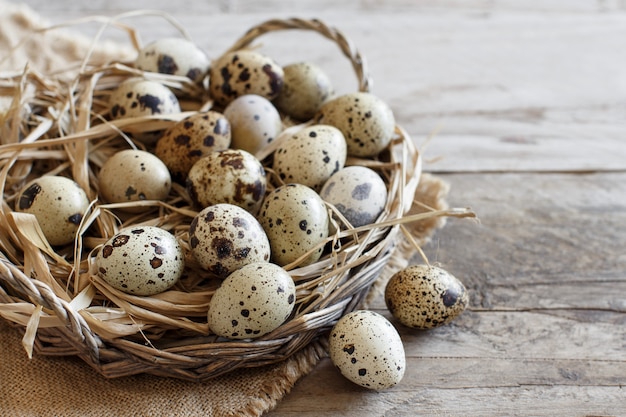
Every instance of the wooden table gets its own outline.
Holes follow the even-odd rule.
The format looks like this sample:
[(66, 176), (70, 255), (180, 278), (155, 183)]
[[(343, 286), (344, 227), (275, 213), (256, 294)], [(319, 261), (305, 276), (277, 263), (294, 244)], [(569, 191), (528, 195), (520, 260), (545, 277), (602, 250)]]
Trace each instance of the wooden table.
[[(402, 416), (425, 415), (476, 416), (626, 416), (626, 90), (626, 6), (621, 1), (442, 1), (299, 1), (297, 10), (282, 0), (198, 2), (149, 1), (76, 3), (30, 0), (26, 2), (55, 23), (93, 13), (106, 14), (144, 7), (169, 11), (213, 57), (222, 52), (250, 26), (273, 17), (317, 17), (341, 30), (367, 58), (374, 83), (373, 92), (391, 104), (398, 121), (424, 151), (425, 169), (450, 183), (449, 205), (474, 208), (482, 222), (451, 219), (425, 249), (430, 260), (438, 262), (464, 282), (471, 293), (471, 307), (452, 324), (424, 333), (400, 328), (409, 364), (402, 384), (385, 392), (369, 392), (344, 380), (326, 358), (268, 416)], [(355, 89), (354, 74), (334, 46), (310, 34), (269, 35), (263, 42), (267, 52), (283, 63), (307, 58), (328, 70), (339, 91)], [(159, 19), (134, 19), (145, 41), (174, 32), (171, 26), (154, 24)], [(389, 316), (381, 299), (374, 304), (378, 311)], [(112, 39), (126, 39), (124, 33), (111, 31)]]

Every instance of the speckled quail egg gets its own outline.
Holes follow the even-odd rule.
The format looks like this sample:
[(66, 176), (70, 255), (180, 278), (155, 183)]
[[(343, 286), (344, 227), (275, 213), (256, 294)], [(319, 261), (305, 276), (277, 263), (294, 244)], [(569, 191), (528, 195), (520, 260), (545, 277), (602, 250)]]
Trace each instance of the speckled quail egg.
[(208, 71), (210, 63), (208, 56), (196, 44), (189, 40), (182, 38), (163, 38), (154, 41), (148, 44), (140, 50), (135, 62), (137, 68), (145, 71), (176, 75), (185, 76), (196, 82), (201, 82)]
[(367, 167), (355, 165), (343, 168), (331, 176), (321, 189), (320, 196), (327, 202), (334, 205), (341, 214), (349, 221), (352, 226), (357, 227), (373, 223), (382, 212), (385, 206), (387, 198), (387, 189), (384, 181), (375, 171)]
[(391, 277), (386, 286), (384, 298), (388, 309), (399, 322), (409, 327), (421, 329), (429, 329), (449, 323), (464, 311), (469, 301), (469, 295), (464, 286), (458, 279), (442, 268), (428, 265), (412, 265), (398, 272)]
[[(135, 117), (142, 117), (163, 114), (179, 113), (181, 110), (178, 100), (171, 90), (159, 82), (148, 80), (138, 77), (134, 77), (124, 81), (113, 90), (109, 98), (109, 110), (112, 119), (121, 119)], [(157, 141), (162, 133), (159, 129), (155, 131), (135, 132), (131, 135), (144, 144), (153, 145)]]
[(329, 340), (329, 350), (331, 361), (347, 379), (363, 387), (375, 390), (382, 390), (390, 388), (396, 385), (402, 380), (406, 367), (406, 361), (404, 349), (401, 339), (397, 331), (385, 317), (373, 311), (357, 310), (342, 317), (331, 330)]
[(215, 151), (197, 161), (192, 167), (188, 174), (187, 183), (187, 188), (191, 196), (200, 206), (205, 207), (220, 203), (227, 203), (239, 206), (253, 214), (257, 213), (262, 203), (266, 188), (266, 182), (265, 171), (261, 162), (248, 152), (236, 149), (230, 149), (221, 151)]
[(161, 228), (153, 226), (135, 226), (123, 229), (108, 240), (99, 251), (96, 257), (96, 264), (98, 275), (112, 287), (129, 294), (144, 296), (150, 296), (164, 291), (172, 287), (180, 278), (184, 270), (184, 253), (175, 236)]
[(224, 110), (224, 114), (231, 124), (232, 134), (231, 133), (232, 141), (231, 147), (241, 149), (254, 154), (264, 148), (276, 138), (283, 129), (282, 121), (279, 113), (271, 102), (264, 97), (254, 94), (247, 94), (234, 99)]
[(212, 98), (220, 105), (225, 106), (237, 97), (247, 94), (256, 94), (272, 100), (279, 94), (283, 84), (284, 73), (282, 68), (272, 59), (258, 52), (250, 50), (241, 50), (227, 53), (221, 57), (210, 67), (209, 91)]
[(332, 125), (340, 129), (346, 138), (348, 149), (348, 155), (360, 157), (372, 157), (378, 155), (391, 142), (395, 129), (395, 119), (390, 107), (383, 101), (370, 93), (358, 92), (345, 94), (324, 103), (315, 116), (317, 123)]
[[(171, 189), (171, 177), (167, 166), (156, 156), (146, 151), (140, 150), (128, 149), (117, 152), (103, 164), (98, 176), (100, 194), (106, 202), (111, 203), (136, 202), (146, 200), (164, 200), (168, 195)], [(138, 212), (145, 209), (137, 206), (129, 206), (121, 209), (130, 212)]]
[(269, 261), (271, 251), (267, 235), (255, 217), (245, 210), (238, 206), (223, 203), (207, 207), (198, 213), (191, 223), (189, 231), (189, 242), (193, 255), (200, 265), (220, 278), (224, 278), (229, 274), (245, 265), (255, 262)]
[(287, 183), (300, 183), (319, 191), (330, 176), (344, 167), (347, 154), (346, 141), (341, 131), (334, 127), (326, 125), (312, 125), (282, 138), (278, 147), (274, 154), (273, 168), (283, 181)]
[(323, 201), (317, 193), (311, 188), (301, 184), (286, 184), (275, 189), (268, 193), (259, 212), (258, 218), (269, 239), (273, 262), (283, 266), (293, 262), (304, 256), (307, 252), (312, 251), (300, 261), (299, 265), (304, 266), (317, 261), (323, 253), (323, 242), (327, 239), (329, 232), (329, 218), (327, 209)]
[(206, 111), (193, 114), (178, 122), (164, 132), (162, 137), (158, 140), (155, 150), (156, 156), (163, 161), (170, 171), (173, 179), (180, 182), (186, 180), (189, 171), (196, 161), (214, 151), (224, 150), (229, 148), (231, 141), (231, 131), (228, 119), (221, 113), (214, 111)]
[(232, 339), (239, 339), (256, 338), (266, 334), (277, 328), (289, 318), (295, 305), (295, 285), (290, 275), (282, 268), (274, 264), (266, 262), (258, 262), (249, 264), (233, 272), (226, 278), (215, 292), (211, 300), (208, 315), (208, 322), (210, 330), (220, 336)]
[(304, 121), (311, 119), (324, 102), (332, 96), (333, 92), (332, 84), (329, 78), (321, 68), (311, 63), (305, 62), (299, 62), (283, 67), (284, 75), (284, 84), (279, 95), (274, 101), (278, 109), (295, 120)]
[(34, 214), (45, 237), (51, 245), (64, 245), (73, 241), (83, 217), (89, 206), (89, 200), (84, 190), (75, 182), (68, 178), (60, 176), (43, 176), (26, 184), (18, 195), (15, 209), (19, 212)]

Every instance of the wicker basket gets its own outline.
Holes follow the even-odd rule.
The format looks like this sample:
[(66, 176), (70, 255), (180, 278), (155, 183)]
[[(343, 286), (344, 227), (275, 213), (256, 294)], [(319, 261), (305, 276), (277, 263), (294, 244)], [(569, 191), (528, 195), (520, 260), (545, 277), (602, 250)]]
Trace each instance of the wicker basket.
[[(182, 186), (175, 187), (167, 202), (144, 202), (146, 213), (123, 217), (114, 213), (115, 205), (100, 205), (97, 199), (97, 169), (108, 156), (129, 143), (119, 139), (120, 130), (136, 132), (167, 128), (189, 113), (105, 122), (105, 98), (111, 88), (125, 78), (139, 74), (162, 81), (186, 97), (186, 108), (192, 110), (212, 108), (205, 92), (181, 77), (142, 73), (128, 65), (117, 63), (96, 67), (85, 64), (74, 77), (46, 77), (29, 70), (1, 80), (3, 90), (12, 89), (14, 93), (13, 105), (2, 118), (0, 156), (3, 199), (0, 215), (0, 316), (25, 328), (24, 343), (27, 351), (50, 355), (77, 355), (107, 378), (145, 373), (189, 380), (204, 380), (244, 367), (254, 367), (282, 361), (328, 331), (340, 317), (358, 307), (390, 258), (403, 223), (447, 214), (436, 212), (405, 216), (412, 203), (421, 172), (420, 155), (405, 131), (398, 126), (392, 144), (377, 159), (365, 160), (351, 159), (349, 164), (363, 164), (380, 171), (388, 186), (388, 199), (385, 209), (376, 224), (349, 230), (334, 216), (340, 229), (328, 242), (328, 249), (320, 261), (308, 266), (291, 266), (289, 271), (297, 285), (297, 305), (292, 317), (276, 330), (256, 340), (232, 341), (219, 338), (209, 332), (206, 315), (215, 284), (191, 261), (185, 279), (170, 291), (151, 297), (129, 296), (108, 287), (93, 271), (93, 260), (98, 246), (119, 229), (132, 224), (157, 225), (171, 231), (188, 251), (188, 226), (196, 212)], [(43, 240), (34, 217), (12, 211), (17, 190), (31, 178), (47, 173), (70, 176), (87, 191), (93, 202), (74, 245), (53, 249)], [(268, 21), (250, 29), (230, 50), (248, 47), (258, 36), (271, 31), (302, 29), (316, 32), (336, 43), (353, 65), (361, 91), (368, 91), (370, 84), (365, 61), (349, 40), (338, 31), (317, 20), (288, 19)]]

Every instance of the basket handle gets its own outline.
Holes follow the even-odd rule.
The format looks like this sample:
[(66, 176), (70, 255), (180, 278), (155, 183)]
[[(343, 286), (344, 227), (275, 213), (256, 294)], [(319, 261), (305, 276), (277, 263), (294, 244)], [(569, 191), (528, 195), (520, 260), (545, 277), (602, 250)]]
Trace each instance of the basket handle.
[(264, 34), (275, 31), (282, 30), (295, 29), (310, 30), (316, 32), (333, 41), (337, 44), (342, 52), (350, 61), (357, 77), (359, 91), (364, 92), (370, 92), (373, 83), (369, 75), (366, 61), (350, 40), (343, 35), (340, 31), (333, 27), (328, 26), (319, 20), (313, 19), (290, 18), (288, 19), (271, 19), (252, 27), (228, 49), (227, 53), (233, 52), (244, 48), (250, 45), (255, 39)]

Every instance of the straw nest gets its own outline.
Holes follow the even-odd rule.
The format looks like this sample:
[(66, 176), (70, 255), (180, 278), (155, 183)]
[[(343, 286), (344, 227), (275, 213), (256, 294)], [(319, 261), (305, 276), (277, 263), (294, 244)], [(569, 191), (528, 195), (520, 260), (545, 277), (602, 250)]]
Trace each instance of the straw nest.
[[(189, 254), (189, 224), (198, 211), (183, 186), (175, 184), (166, 201), (142, 201), (143, 211), (131, 215), (120, 213), (116, 204), (103, 204), (98, 198), (97, 174), (104, 161), (120, 149), (145, 146), (129, 139), (127, 135), (164, 129), (195, 111), (215, 108), (205, 89), (185, 78), (153, 73), (144, 73), (121, 61), (93, 67), (87, 57), (80, 67), (46, 76), (28, 68), (18, 73), (3, 73), (0, 82), (0, 94), (12, 97), (11, 105), (0, 117), (0, 187), (3, 197), (0, 215), (0, 316), (25, 328), (23, 343), (28, 354), (77, 355), (108, 378), (143, 373), (201, 381), (240, 368), (276, 363), (288, 357), (328, 331), (341, 316), (359, 306), (391, 256), (405, 225), (441, 216), (466, 216), (463, 210), (430, 211), (409, 215), (421, 172), (421, 157), (405, 130), (396, 126), (395, 136), (388, 148), (375, 159), (349, 159), (347, 165), (366, 165), (378, 171), (388, 186), (388, 199), (383, 213), (375, 224), (352, 229), (331, 205), (327, 207), (338, 230), (329, 238), (321, 260), (305, 267), (295, 262), (286, 267), (296, 284), (297, 296), (295, 312), (282, 326), (257, 340), (231, 341), (212, 335), (207, 324), (207, 310), (219, 281), (206, 274), (189, 255), (185, 275), (177, 285), (164, 293), (143, 297), (125, 294), (107, 285), (95, 272), (94, 261), (98, 248), (121, 228), (132, 225), (154, 225), (172, 232)], [(73, 243), (56, 248), (48, 245), (34, 216), (14, 211), (16, 197), (23, 184), (36, 177), (50, 174), (71, 177), (85, 190), (92, 201)], [(110, 120), (107, 98), (112, 88), (133, 75), (161, 81), (185, 99), (183, 113)], [(250, 29), (230, 50), (246, 48), (263, 33), (288, 29), (302, 29), (316, 32), (335, 43), (352, 64), (361, 91), (369, 91), (370, 82), (365, 61), (350, 41), (338, 31), (317, 20), (270, 20)], [(273, 175), (270, 182), (276, 186), (280, 180)]]

